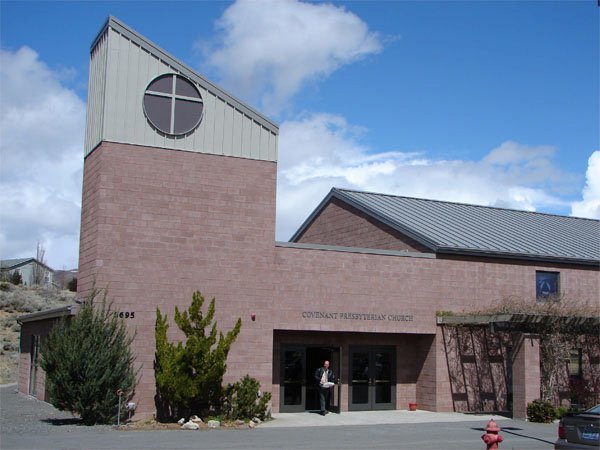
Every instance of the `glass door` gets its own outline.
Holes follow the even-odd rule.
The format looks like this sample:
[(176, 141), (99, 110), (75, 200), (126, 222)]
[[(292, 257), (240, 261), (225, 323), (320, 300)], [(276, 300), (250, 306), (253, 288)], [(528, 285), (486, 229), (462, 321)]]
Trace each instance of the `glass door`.
[(280, 407), (281, 412), (299, 412), (305, 410), (306, 392), (306, 381), (305, 377), (306, 369), (306, 354), (305, 347), (299, 347), (285, 346), (282, 351), (281, 360)]
[(289, 412), (319, 411), (319, 402), (317, 384), (315, 377), (316, 370), (323, 365), (324, 360), (330, 361), (330, 367), (334, 374), (336, 385), (330, 389), (327, 409), (332, 412), (341, 413), (341, 385), (340, 381), (341, 365), (341, 352), (340, 347), (335, 347), (292, 345), (286, 345), (282, 347), (280, 362), (280, 412)]
[(389, 346), (366, 346), (364, 347), (350, 347), (349, 362), (349, 410), (368, 410), (395, 409), (395, 347)]

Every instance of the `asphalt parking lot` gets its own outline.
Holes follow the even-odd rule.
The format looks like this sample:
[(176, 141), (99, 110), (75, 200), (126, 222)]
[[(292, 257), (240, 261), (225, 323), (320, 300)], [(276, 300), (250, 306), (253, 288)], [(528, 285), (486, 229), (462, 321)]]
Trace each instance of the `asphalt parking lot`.
[[(273, 421), (261, 424), (257, 429), (225, 429), (194, 431), (126, 431), (107, 425), (88, 427), (81, 425), (70, 414), (58, 411), (47, 403), (16, 393), (15, 385), (0, 387), (0, 448), (5, 449), (264, 449), (312, 449), (324, 447), (328, 449), (432, 449), (480, 450), (486, 448), (481, 438), (485, 424), (491, 417), (456, 414), (441, 414), (419, 411), (415, 414), (407, 411), (394, 411), (330, 414), (324, 417), (311, 413), (276, 414)], [(556, 434), (556, 424), (534, 424), (522, 421), (495, 417), (501, 427), (504, 438), (501, 449), (525, 450), (552, 449)]]

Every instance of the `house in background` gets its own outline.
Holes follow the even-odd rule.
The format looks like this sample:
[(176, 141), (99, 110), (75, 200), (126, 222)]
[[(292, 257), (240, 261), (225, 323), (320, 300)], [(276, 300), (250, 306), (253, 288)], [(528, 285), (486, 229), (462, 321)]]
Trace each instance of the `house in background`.
[(0, 270), (3, 275), (10, 277), (16, 272), (20, 273), (23, 285), (28, 286), (37, 285), (48, 286), (52, 286), (54, 281), (54, 270), (45, 264), (32, 257), (30, 258), (24, 258), (0, 260)]

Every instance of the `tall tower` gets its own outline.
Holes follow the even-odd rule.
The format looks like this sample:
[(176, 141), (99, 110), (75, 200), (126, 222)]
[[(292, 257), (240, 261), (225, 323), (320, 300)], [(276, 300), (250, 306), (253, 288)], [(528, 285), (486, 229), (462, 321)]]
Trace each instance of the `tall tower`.
[[(157, 307), (172, 318), (175, 305), (185, 308), (190, 304), (192, 291), (201, 290), (207, 298), (217, 297), (217, 321), (220, 329), (230, 329), (239, 316), (245, 322), (238, 340), (249, 346), (259, 342), (260, 326), (246, 319), (257, 309), (271, 305), (270, 272), (274, 250), (276, 169), (278, 126), (222, 90), (118, 20), (110, 17), (92, 44), (89, 79), (79, 270), (79, 293), (84, 296), (95, 282), (97, 288), (107, 288), (109, 298), (136, 334), (134, 349), (142, 369), (136, 396), (140, 418), (154, 412), (154, 324)], [(253, 357), (255, 376), (264, 384), (270, 381), (272, 350), (268, 344), (255, 349)], [(245, 375), (239, 363), (244, 348), (236, 343), (230, 354), (228, 376), (233, 380)], [(174, 331), (172, 326), (172, 338), (182, 338)]]

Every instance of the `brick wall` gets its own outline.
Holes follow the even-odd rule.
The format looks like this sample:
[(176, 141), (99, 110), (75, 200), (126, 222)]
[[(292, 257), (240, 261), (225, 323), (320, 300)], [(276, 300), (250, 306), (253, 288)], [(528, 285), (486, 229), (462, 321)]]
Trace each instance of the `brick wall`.
[[(136, 399), (141, 417), (149, 415), (154, 409), (154, 327), (157, 307), (172, 319), (176, 304), (180, 309), (189, 307), (193, 290), (201, 290), (207, 299), (217, 297), (217, 324), (221, 330), (230, 330), (238, 316), (243, 318), (243, 328), (228, 361), (228, 381), (236, 380), (250, 371), (257, 373), (263, 385), (270, 381), (272, 329), (264, 329), (266, 323), (249, 321), (251, 312), (268, 313), (272, 304), (271, 270), (275, 219), (275, 163), (103, 142), (85, 161), (85, 190), (82, 215), (79, 295), (85, 295), (95, 279), (96, 287), (107, 287), (109, 297), (119, 311), (134, 313), (134, 318), (127, 320), (128, 327), (137, 333), (134, 348), (141, 370)], [(174, 324), (169, 331), (171, 339), (181, 339)]]
[[(236, 381), (247, 373), (257, 378), (265, 390), (273, 390), (274, 410), (278, 410), (278, 379), (274, 362), (274, 330), (293, 332), (313, 332), (321, 339), (334, 333), (350, 333), (341, 346), (395, 337), (398, 361), (412, 361), (410, 366), (399, 365), (397, 395), (399, 407), (413, 398), (432, 409), (447, 410), (449, 389), (435, 318), (436, 310), (479, 310), (507, 296), (535, 297), (535, 271), (542, 266), (506, 261), (483, 261), (440, 259), (415, 256), (392, 256), (280, 247), (274, 246), (276, 163), (104, 142), (85, 160), (81, 239), (79, 294), (83, 296), (95, 280), (97, 287), (108, 287), (109, 297), (119, 311), (135, 313), (128, 326), (137, 332), (134, 347), (142, 372), (135, 398), (139, 405), (136, 418), (148, 417), (154, 410), (154, 328), (156, 307), (173, 319), (174, 307), (187, 308), (194, 290), (201, 290), (207, 299), (216, 296), (218, 329), (230, 330), (238, 316), (243, 319), (242, 331), (229, 356), (225, 383)], [(598, 270), (557, 267), (561, 274), (561, 288), (569, 299), (591, 301), (597, 297)], [(334, 245), (384, 246), (385, 238), (378, 242), (350, 236), (348, 241), (337, 241)], [(383, 237), (388, 230), (378, 229), (363, 216), (356, 221)], [(353, 214), (336, 204), (330, 210), (350, 221)], [(175, 326), (170, 327), (170, 339), (182, 339)], [(388, 234), (388, 241), (402, 238)]]
[(513, 340), (513, 417), (524, 419), (527, 417), (527, 404), (540, 397), (540, 371), (539, 338), (535, 336), (521, 333), (515, 333)]

